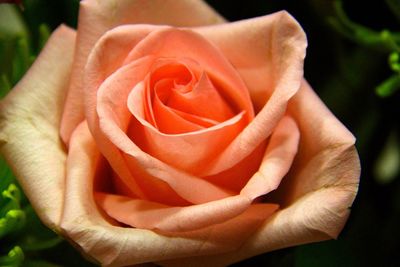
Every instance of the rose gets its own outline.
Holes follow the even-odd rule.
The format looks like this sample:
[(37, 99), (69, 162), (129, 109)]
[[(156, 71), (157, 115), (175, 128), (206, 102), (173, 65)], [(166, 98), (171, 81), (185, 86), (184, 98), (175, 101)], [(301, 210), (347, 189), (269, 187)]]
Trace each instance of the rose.
[[(248, 20), (225, 24), (221, 17), (200, 1), (81, 1), (78, 32), (63, 26), (56, 30), (31, 69), (0, 105), (0, 131), (1, 149), (10, 164), (30, 201), (44, 223), (73, 242), (86, 254), (105, 266), (121, 266), (154, 261), (164, 265), (224, 265), (261, 253), (288, 246), (337, 237), (346, 220), (358, 186), (359, 164), (353, 136), (325, 107), (302, 77), (302, 67), (306, 43), (304, 34), (297, 22), (285, 12)], [(164, 24), (182, 27), (158, 26), (147, 24)]]

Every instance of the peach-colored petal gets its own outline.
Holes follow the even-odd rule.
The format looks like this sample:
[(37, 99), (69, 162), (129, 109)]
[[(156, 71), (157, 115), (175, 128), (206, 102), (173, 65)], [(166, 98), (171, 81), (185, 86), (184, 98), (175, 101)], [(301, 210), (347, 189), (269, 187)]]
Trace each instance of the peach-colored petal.
[(174, 112), (184, 119), (191, 122), (203, 127), (204, 128), (208, 128), (214, 126), (215, 126), (220, 123), (219, 122), (202, 117), (191, 114), (177, 110), (172, 109)]
[(64, 140), (67, 144), (73, 130), (84, 118), (84, 111), (82, 95), (83, 87), (83, 71), (90, 52), (100, 37), (107, 31), (120, 25), (129, 24), (155, 24), (179, 26), (197, 26), (221, 23), (225, 20), (205, 3), (206, 2), (193, 0), (155, 0), (151, 1), (141, 0), (103, 0), (101, 1), (93, 0), (80, 1), (77, 42), (71, 83), (68, 94), (62, 121), (61, 134)]
[(230, 61), (244, 80), (249, 90), (255, 108), (258, 113), (254, 120), (249, 124), (224, 152), (214, 159), (204, 170), (203, 175), (213, 175), (231, 167), (251, 153), (261, 142), (267, 138), (285, 113), (287, 102), (299, 89), (303, 73), (303, 60), (305, 55), (306, 37), (299, 24), (286, 12), (279, 12), (274, 14), (257, 18), (226, 24), (200, 28), (196, 30), (210, 41), (214, 43)]
[[(184, 58), (172, 58), (170, 59), (158, 59), (152, 69), (153, 69), (144, 82), (146, 98), (145, 115), (145, 119), (163, 133), (171, 134), (178, 133), (190, 132), (202, 129), (205, 124), (211, 126), (229, 119), (235, 115), (232, 110), (209, 79), (207, 75), (195, 61)], [(198, 126), (196, 122), (201, 122)]]
[[(178, 39), (184, 39), (193, 45), (190, 47), (186, 45), (185, 49), (192, 51), (191, 55), (211, 68), (213, 66), (212, 71), (216, 70), (224, 86), (220, 85), (226, 90), (224, 97), (231, 93), (230, 99), (236, 99), (235, 103), (247, 112), (239, 116), (246, 119), (252, 116), (252, 108), (247, 94), (247, 90), (243, 87), (243, 83), (232, 68), (212, 46), (199, 36), (188, 31), (168, 29), (164, 27), (154, 31), (136, 45), (128, 57), (131, 61), (138, 57), (142, 57), (141, 53), (154, 52), (146, 50), (155, 49), (164, 56), (173, 56), (174, 53), (178, 53), (175, 46), (172, 45), (174, 41), (165, 43), (168, 44), (164, 48), (156, 46), (151, 48), (159, 38), (169, 38), (176, 35)], [(111, 71), (109, 70), (104, 71), (103, 64), (108, 63), (106, 50), (110, 48), (110, 44), (118, 44), (117, 38), (123, 33), (125, 37), (129, 35), (138, 36), (137, 30), (139, 26), (121, 26), (116, 29), (111, 31), (99, 41), (92, 53), (87, 65), (85, 79), (85, 90), (86, 114), (89, 126), (94, 134), (99, 143), (101, 148), (105, 150), (107, 146), (105, 143), (110, 142), (104, 137), (96, 137), (96, 133), (101, 132), (95, 128), (98, 127), (96, 108), (97, 89)], [(214, 140), (223, 140), (215, 142), (215, 152), (208, 150), (209, 154), (199, 153), (194, 154), (201, 160), (192, 159), (189, 157), (179, 157), (186, 160), (187, 162), (182, 161), (183, 166), (178, 166), (185, 170), (189, 169), (193, 166), (192, 173), (197, 173), (201, 171), (209, 155), (217, 153), (216, 151), (230, 142), (229, 134), (232, 138), (238, 132), (232, 128), (242, 128), (242, 119), (238, 120), (235, 117), (230, 120), (236, 121), (227, 121), (228, 125), (233, 125), (227, 136), (228, 130), (225, 130), (225, 138), (222, 139), (218, 137), (223, 135), (212, 135), (206, 132), (207, 136), (215, 136)], [(196, 57), (200, 56), (192, 49), (199, 43), (205, 46), (204, 53), (211, 57), (209, 61)], [(161, 159), (167, 158), (167, 162), (171, 164), (170, 160), (176, 158), (169, 156)], [(203, 151), (208, 152), (198, 144), (199, 152)], [(197, 140), (193, 142), (184, 142), (187, 144), (195, 144)], [(153, 151), (163, 152), (160, 148)], [(155, 156), (159, 157), (164, 153), (159, 153)], [(180, 149), (180, 151), (190, 151), (187, 149)], [(216, 126), (222, 129), (223, 124)], [(140, 194), (138, 189), (135, 194)], [(193, 139), (193, 135), (187, 137)], [(151, 26), (142, 26), (146, 28)], [(227, 71), (224, 74), (222, 70)], [(174, 146), (176, 149), (180, 146)]]
[[(144, 78), (148, 71), (153, 61), (153, 57), (145, 57), (128, 65), (124, 68), (119, 69), (115, 74), (107, 79), (102, 85), (104, 89), (99, 91), (98, 107), (96, 103), (92, 108), (96, 112), (103, 113), (105, 108), (110, 120), (114, 121), (118, 125), (111, 134), (117, 138), (122, 133), (128, 129), (130, 116), (127, 107), (126, 102), (129, 92), (133, 86)], [(147, 198), (145, 194), (138, 184), (137, 178), (131, 173), (125, 161), (123, 154), (118, 150), (118, 146), (110, 141), (102, 132), (99, 124), (107, 124), (107, 118), (98, 118), (96, 113), (92, 116), (88, 116), (89, 121), (92, 117), (92, 134), (99, 144), (99, 148), (108, 160), (113, 169), (118, 175), (130, 191), (135, 195), (143, 198)], [(122, 75), (121, 77), (117, 74), (124, 73), (124, 69), (128, 72), (129, 76)], [(88, 112), (93, 113), (88, 105)], [(103, 94), (113, 97), (102, 97)], [(92, 88), (88, 86), (88, 89)]]
[(204, 178), (213, 183), (236, 192), (240, 192), (245, 195), (253, 199), (262, 195), (267, 194), (277, 188), (282, 179), (290, 169), (297, 151), (299, 140), (299, 131), (294, 120), (286, 115), (279, 123), (272, 133), (267, 146), (263, 144), (253, 151), (252, 154), (234, 166), (234, 167), (216, 175)]
[(228, 221), (194, 231), (182, 232), (178, 235), (165, 233), (163, 234), (143, 229), (129, 228), (112, 225), (105, 219), (96, 206), (93, 194), (93, 181), (96, 170), (102, 162), (100, 153), (87, 127), (86, 123), (82, 123), (74, 132), (71, 141), (67, 164), (67, 170), (65, 204), (61, 226), (65, 236), (86, 254), (93, 258), (104, 266), (124, 266), (153, 261), (172, 259), (197, 255), (207, 255), (227, 252), (238, 248), (277, 207), (276, 205), (257, 204), (253, 205), (242, 214)]
[[(80, 75), (85, 70), (74, 65), (74, 72), (72, 76), (77, 78), (72, 79), (68, 93), (61, 125), (60, 134), (66, 144), (75, 126), (84, 120), (82, 113), (83, 106), (83, 100), (85, 97), (85, 106), (95, 107), (95, 101), (96, 91), (91, 92), (82, 87), (83, 82), (97, 83), (97, 86), (113, 72), (122, 65), (128, 53), (137, 43), (154, 29), (154, 26), (149, 25), (131, 26), (135, 28), (135, 34), (126, 35), (125, 26), (121, 26), (103, 35), (95, 47), (90, 51), (93, 58), (90, 70), (85, 76), (85, 81), (81, 80)], [(74, 64), (79, 66), (79, 61), (83, 58), (78, 56), (80, 50), (76, 52)], [(86, 114), (89, 125), (94, 115)], [(101, 53), (106, 49), (113, 53)], [(90, 75), (93, 71), (96, 75)], [(87, 59), (84, 60), (85, 65)]]
[(357, 192), (360, 172), (360, 165), (358, 155), (354, 145), (355, 140), (351, 133), (334, 117), (315, 94), (307, 83), (303, 82), (300, 90), (289, 104), (289, 114), (295, 119), (301, 134), (299, 150), (292, 169), (277, 190), (276, 196), (285, 206), (260, 228), (238, 251), (221, 255), (208, 257), (206, 261), (200, 257), (181, 259), (160, 263), (166, 266), (216, 266), (225, 266), (231, 263), (259, 254), (282, 248), (300, 244), (319, 241), (337, 237), (349, 216), (350, 208)]
[[(129, 64), (120, 69), (108, 78), (100, 87), (98, 94), (98, 101), (97, 108), (99, 119), (99, 125), (94, 124), (94, 128), (91, 131), (103, 154), (107, 158), (114, 169), (126, 184), (136, 183), (133, 187), (133, 193), (145, 195), (142, 190), (147, 191), (153, 194), (157, 195), (157, 186), (151, 186), (155, 183), (146, 183), (152, 179), (151, 176), (167, 183), (182, 197), (193, 203), (200, 203), (223, 198), (230, 196), (229, 192), (199, 178), (175, 169), (162, 162), (158, 159), (152, 157), (138, 148), (136, 144), (130, 140), (125, 133), (128, 121), (130, 115), (127, 111), (126, 103), (127, 95), (139, 77), (143, 76), (146, 71), (145, 65), (151, 63), (151, 58), (142, 58), (142, 59)], [(132, 105), (139, 108), (145, 101), (140, 101)], [(135, 128), (135, 132), (139, 132), (141, 125)], [(139, 92), (136, 93), (140, 96), (144, 95)], [(169, 146), (165, 142), (163, 146)], [(139, 89), (135, 88), (133, 92)], [(141, 186), (136, 185), (140, 183)]]
[(135, 46), (129, 54), (126, 60), (127, 62), (136, 60), (144, 56), (153, 55), (157, 57), (176, 58), (184, 57), (195, 61), (204, 69), (214, 86), (218, 88), (218, 93), (222, 96), (232, 109), (237, 112), (246, 111), (246, 116), (250, 121), (254, 115), (253, 107), (249, 97), (249, 93), (246, 87), (238, 73), (226, 59), (223, 54), (206, 39), (200, 35), (192, 31), (187, 29), (167, 28), (163, 27), (150, 33), (150, 34)]
[(177, 90), (173, 90), (171, 96), (169, 97), (167, 105), (172, 108), (192, 114), (214, 120), (221, 122), (225, 121), (234, 116), (234, 112), (221, 96), (218, 91), (211, 82), (207, 75), (208, 74), (203, 73), (200, 78), (197, 85), (195, 85), (192, 91), (183, 93)]
[(291, 167), (298, 148), (300, 134), (295, 122), (289, 117), (284, 117), (279, 123), (273, 133), (272, 133), (261, 164), (258, 171), (253, 176), (241, 191), (241, 194), (245, 195), (252, 199), (268, 193), (276, 189), (278, 186), (281, 180), (287, 173)]
[[(345, 127), (329, 110), (321, 101), (312, 89), (305, 79), (302, 83), (302, 89), (295, 97), (289, 107), (289, 112), (299, 126), (301, 134), (301, 140), (299, 148), (299, 155), (293, 167), (296, 178), (291, 179), (291, 194), (286, 196), (288, 201), (292, 201), (308, 192), (316, 190), (323, 187), (332, 187), (339, 186), (349, 187), (349, 199), (354, 198), (358, 186), (360, 171), (360, 166), (357, 153), (353, 145), (355, 142), (355, 138)], [(314, 167), (317, 180), (308, 175), (310, 170), (307, 165)], [(333, 168), (335, 161), (338, 165), (342, 163), (342, 168), (337, 167)], [(332, 165), (332, 169), (328, 168)]]
[[(156, 122), (156, 126), (159, 131), (166, 134), (176, 134), (188, 132), (192, 132), (204, 129), (201, 125), (198, 125), (188, 120), (181, 116), (173, 109), (165, 105), (158, 95), (162, 92), (164, 88), (167, 90), (171, 90), (170, 86), (173, 86), (173, 81), (161, 81), (156, 85), (159, 85), (155, 91), (152, 106), (154, 117)], [(165, 86), (163, 88), (160, 86)]]
[[(244, 112), (242, 112), (230, 119), (209, 128), (201, 129), (195, 132), (184, 133), (180, 134), (165, 134), (159, 131), (143, 119), (144, 113), (140, 106), (144, 101), (144, 88), (140, 83), (130, 94), (128, 100), (128, 106), (135, 118), (131, 120), (137, 119), (139, 123), (136, 130), (132, 128), (130, 136), (140, 147), (140, 148), (154, 157), (175, 167), (194, 174), (200, 173), (211, 157), (217, 154), (226, 147), (245, 126), (246, 120)], [(136, 140), (145, 140), (140, 143)], [(137, 130), (143, 127), (143, 131)]]
[(234, 192), (239, 193), (247, 183), (252, 176), (258, 171), (262, 162), (263, 156), (265, 152), (267, 141), (265, 141), (256, 148), (252, 153), (232, 167), (217, 174), (203, 177), (205, 179), (217, 185), (230, 190)]
[(59, 139), (58, 127), (59, 127), (65, 93), (67, 89), (72, 62), (75, 40), (75, 31), (65, 26), (60, 26), (52, 35), (33, 65), (24, 77), (0, 104), (0, 147), (2, 152), (12, 168), (14, 173), (40, 218), (47, 225), (53, 229), (57, 229), (61, 214), (63, 205), (65, 164), (66, 154), (62, 143)]
[(303, 60), (305, 56), (305, 50), (307, 43), (306, 37), (301, 27), (295, 19), (285, 11), (281, 11), (270, 15), (224, 24), (208, 26), (194, 29), (219, 48), (223, 54), (232, 64), (239, 73), (248, 87), (254, 106), (257, 111), (261, 110), (272, 94), (288, 94), (292, 95), (298, 90), (303, 71)]
[[(95, 196), (98, 204), (109, 216), (124, 224), (143, 229), (152, 229), (170, 232), (192, 231), (216, 224), (222, 223), (240, 215), (248, 209), (251, 203), (250, 199), (242, 195), (238, 195), (202, 204), (183, 207), (173, 207), (158, 203), (140, 200), (117, 195), (98, 193)], [(263, 204), (272, 210), (277, 209), (277, 205), (271, 204)]]

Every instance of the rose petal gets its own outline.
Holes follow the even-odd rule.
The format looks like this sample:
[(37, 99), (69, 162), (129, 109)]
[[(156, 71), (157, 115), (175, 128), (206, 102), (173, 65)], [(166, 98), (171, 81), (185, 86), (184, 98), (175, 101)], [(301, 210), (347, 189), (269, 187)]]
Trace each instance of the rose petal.
[(67, 89), (72, 62), (75, 40), (75, 31), (65, 26), (60, 26), (52, 35), (33, 65), (22, 79), (4, 100), (0, 101), (0, 147), (2, 152), (12, 168), (14, 173), (38, 215), (44, 223), (53, 229), (57, 229), (63, 206), (65, 161), (66, 155), (58, 131), (65, 93)]
[(253, 199), (266, 194), (276, 189), (282, 179), (287, 173), (291, 167), (295, 156), (297, 152), (300, 136), (300, 134), (295, 122), (289, 117), (284, 117), (279, 123), (273, 133), (272, 133), (261, 164), (258, 171), (256, 172), (241, 191), (241, 194), (245, 195), (252, 199)]
[[(153, 61), (153, 57), (145, 57), (119, 70), (103, 84), (103, 90), (100, 89), (99, 94), (97, 111), (101, 114), (107, 112), (108, 117), (97, 119), (97, 115), (94, 115), (96, 120), (101, 120), (97, 123), (103, 124), (107, 124), (109, 120), (116, 121), (118, 126), (114, 132), (110, 132), (114, 138), (118, 139), (119, 133), (127, 130), (129, 119), (129, 113), (125, 103), (129, 92), (133, 85), (143, 79), (147, 73)], [(111, 143), (109, 138), (105, 137), (98, 125), (94, 122), (92, 133), (96, 139), (102, 152), (108, 160), (114, 170), (119, 176), (123, 182), (131, 191), (135, 195), (146, 199), (145, 194), (138, 183), (137, 179), (132, 175), (125, 161), (124, 157), (116, 145)], [(118, 74), (124, 71), (122, 70), (126, 70), (129, 72), (129, 76), (124, 76), (120, 77)], [(113, 97), (102, 97), (103, 93)], [(121, 99), (125, 99), (124, 104), (121, 104)], [(103, 111), (105, 107), (107, 111)], [(115, 79), (112, 77), (118, 77)]]
[(226, 24), (200, 28), (196, 30), (217, 46), (238, 71), (248, 87), (255, 109), (259, 111), (255, 118), (228, 147), (205, 168), (203, 175), (213, 175), (230, 168), (246, 157), (269, 136), (284, 114), (288, 100), (296, 93), (300, 86), (303, 73), (303, 62), (307, 42), (305, 35), (299, 24), (286, 12), (279, 12), (274, 14), (257, 18)]
[(213, 85), (205, 73), (203, 73), (200, 78), (197, 85), (195, 85), (192, 91), (183, 93), (177, 90), (172, 90), (172, 92), (168, 99), (167, 106), (184, 112), (202, 117), (221, 122), (229, 119), (234, 116), (234, 113)]
[(219, 122), (202, 117), (187, 113), (177, 110), (171, 109), (182, 118), (195, 124), (203, 127), (204, 128), (208, 128), (214, 126), (215, 126), (220, 123)]
[[(202, 203), (227, 197), (231, 195), (229, 191), (218, 187), (204, 180), (175, 169), (168, 165), (142, 151), (125, 133), (130, 114), (126, 110), (126, 103), (127, 95), (138, 77), (143, 76), (146, 71), (145, 64), (149, 65), (151, 61), (151, 57), (146, 61), (144, 57), (140, 62), (136, 61), (120, 69), (108, 78), (101, 86), (98, 92), (98, 103), (97, 108), (99, 119), (99, 125), (94, 124), (95, 129), (91, 129), (93, 135), (97, 142), (102, 153), (109, 161), (113, 168), (127, 185), (132, 184), (133, 193), (138, 196), (140, 193), (142, 196), (153, 196), (152, 200), (156, 201), (160, 196), (157, 188), (159, 187), (158, 182), (166, 183), (174, 189), (178, 195), (193, 203)], [(140, 125), (136, 125), (135, 130), (136, 134), (141, 130)], [(139, 101), (135, 107), (142, 105), (144, 101)], [(136, 95), (142, 95), (139, 91)], [(140, 177), (140, 179), (135, 179), (135, 177)], [(157, 139), (152, 140), (156, 143)], [(196, 140), (192, 137), (193, 142)], [(164, 143), (167, 148), (168, 144)]]
[(178, 235), (165, 233), (161, 234), (156, 232), (147, 230), (114, 226), (105, 220), (97, 208), (93, 196), (93, 181), (96, 170), (101, 162), (101, 156), (93, 139), (87, 127), (86, 123), (82, 123), (74, 132), (71, 139), (69, 155), (68, 154), (65, 205), (61, 226), (65, 235), (85, 253), (96, 259), (103, 266), (126, 266), (146, 262), (198, 255), (218, 254), (237, 249), (257, 228), (277, 207), (276, 205), (263, 204), (253, 205), (242, 214), (228, 221), (194, 231), (182, 232)]
[[(193, 174), (200, 173), (211, 157), (217, 154), (221, 151), (231, 142), (244, 126), (246, 122), (245, 114), (243, 112), (230, 119), (209, 128), (201, 129), (195, 132), (176, 134), (165, 134), (159, 131), (143, 119), (144, 114), (140, 105), (145, 102), (143, 98), (144, 92), (144, 88), (139, 84), (130, 94), (128, 100), (128, 107), (136, 119), (141, 124), (136, 124), (136, 129), (132, 128), (130, 136), (138, 145), (141, 149), (154, 157), (175, 167)], [(136, 140), (143, 140), (141, 143)], [(182, 127), (183, 122), (180, 122)]]
[[(198, 205), (194, 205), (185, 207), (173, 207), (153, 202), (116, 195), (100, 193), (96, 193), (95, 197), (98, 204), (108, 215), (118, 221), (136, 228), (158, 230), (170, 232), (179, 232), (190, 231), (225, 222), (233, 218), (238, 216), (244, 212), (249, 208), (251, 201), (245, 196), (238, 195)], [(272, 211), (277, 209), (277, 205), (271, 204), (264, 204), (265, 208)]]
[(230, 189), (235, 192), (240, 192), (253, 199), (266, 194), (276, 189), (284, 176), (290, 169), (295, 155), (297, 151), (299, 140), (299, 131), (294, 121), (286, 115), (279, 123), (271, 135), (268, 146), (261, 145), (252, 152), (253, 153), (232, 168), (213, 176), (204, 177), (209, 181), (224, 188)]
[[(153, 106), (153, 112), (156, 123), (157, 129), (161, 132), (167, 134), (179, 134), (188, 132), (192, 132), (199, 131), (205, 128), (192, 122), (183, 117), (173, 109), (165, 105), (160, 99), (156, 93), (154, 97), (153, 103), (152, 108)], [(129, 106), (132, 102), (135, 102), (138, 100), (134, 100), (134, 97), (130, 97), (129, 100), (133, 101), (128, 103)], [(146, 91), (138, 89), (139, 90), (144, 93)], [(133, 109), (133, 107), (130, 108)]]
[(206, 261), (200, 257), (174, 260), (160, 263), (165, 266), (215, 266), (225, 266), (252, 256), (281, 248), (333, 238), (337, 238), (349, 215), (351, 205), (356, 195), (359, 181), (360, 167), (358, 155), (354, 145), (355, 140), (352, 135), (332, 114), (315, 94), (307, 83), (303, 82), (301, 88), (289, 105), (289, 113), (296, 121), (301, 133), (299, 152), (296, 157), (294, 167), (283, 181), (276, 192), (282, 202), (286, 202), (286, 206), (263, 224), (263, 226), (236, 251), (222, 255), (207, 257)]
[(126, 62), (134, 61), (146, 55), (153, 55), (156, 57), (177, 58), (184, 57), (195, 61), (201, 66), (218, 89), (218, 93), (222, 96), (232, 109), (237, 112), (246, 111), (246, 116), (250, 121), (254, 115), (253, 107), (249, 97), (248, 91), (241, 78), (236, 71), (219, 50), (215, 47), (207, 40), (200, 35), (192, 31), (183, 29), (169, 28), (164, 27), (151, 33), (133, 48), (126, 59)]
[[(289, 105), (289, 112), (299, 126), (301, 134), (301, 140), (299, 148), (300, 153), (293, 167), (293, 175), (297, 178), (292, 178), (290, 183), (291, 193), (285, 198), (288, 203), (308, 192), (312, 191), (325, 187), (339, 188), (342, 186), (349, 188), (349, 199), (353, 199), (355, 195), (358, 185), (360, 172), (360, 165), (357, 153), (354, 146), (355, 138), (345, 127), (329, 110), (321, 101), (312, 89), (308, 83), (304, 80), (300, 91)], [(337, 167), (333, 168), (335, 161), (338, 165), (342, 164), (342, 168)], [(318, 177), (318, 179), (313, 179), (309, 172), (314, 172), (314, 177)]]
[(208, 26), (194, 29), (219, 48), (224, 56), (229, 60), (242, 77), (250, 92), (253, 104), (257, 111), (263, 109), (265, 104), (272, 94), (278, 94), (282, 96), (288, 95), (289, 97), (295, 93), (299, 88), (303, 72), (303, 60), (305, 56), (305, 50), (307, 43), (306, 37), (301, 27), (298, 23), (290, 14), (285, 11), (281, 11), (268, 15), (225, 24)]
[[(67, 144), (70, 136), (75, 127), (84, 119), (81, 113), (82, 112), (83, 98), (85, 98), (86, 106), (95, 107), (96, 91), (83, 90), (80, 84), (83, 82), (98, 85), (104, 80), (113, 72), (122, 65), (127, 55), (136, 44), (150, 32), (154, 29), (154, 26), (148, 25), (142, 26), (131, 26), (135, 28), (135, 34), (126, 35), (126, 26), (121, 26), (108, 33), (104, 34), (99, 42), (90, 53), (93, 57), (90, 72), (85, 75), (85, 81), (81, 81), (81, 78), (76, 78), (76, 83), (72, 79), (64, 110), (60, 132), (63, 141)], [(91, 113), (85, 112), (89, 125), (95, 112), (95, 108)], [(77, 71), (78, 67), (74, 66), (74, 70), (73, 77), (80, 77), (81, 68)], [(101, 51), (108, 48), (113, 53), (101, 53)], [(73, 63), (80, 65), (78, 58)], [(78, 57), (79, 51), (74, 56)], [(92, 72), (97, 75), (91, 75)]]
[[(227, 91), (223, 95), (232, 94), (229, 98), (237, 99), (237, 105), (248, 112), (243, 116), (251, 119), (252, 113), (252, 108), (248, 98), (247, 91), (244, 87), (240, 79), (230, 65), (219, 55), (218, 51), (199, 36), (188, 31), (168, 29), (163, 26), (160, 30), (154, 31), (138, 44), (132, 51), (128, 57), (128, 62), (133, 60), (145, 52), (150, 52), (154, 55), (155, 51), (145, 51), (148, 49), (155, 49), (164, 56), (172, 56), (180, 51), (176, 51), (176, 47), (171, 44), (176, 41), (185, 39), (185, 48), (197, 59), (216, 72), (225, 85)], [(104, 51), (113, 47), (117, 47), (119, 43), (117, 39), (123, 35), (125, 37), (130, 35), (137, 36), (139, 26), (134, 26), (128, 25), (111, 31), (99, 41), (91, 56), (87, 65), (85, 80), (85, 84), (86, 114), (89, 126), (94, 133), (99, 131), (95, 129), (98, 120), (95, 107), (96, 105), (97, 89), (104, 80), (110, 74), (111, 70), (104, 71), (103, 64), (108, 63), (107, 54), (112, 54)], [(180, 162), (170, 162), (176, 158), (169, 156), (161, 159), (174, 166), (178, 166), (182, 169), (187, 170), (191, 169), (192, 173), (197, 174), (201, 174), (206, 166), (208, 155), (219, 153), (216, 151), (233, 140), (225, 133), (225, 138), (216, 138), (213, 140), (223, 140), (215, 143), (215, 150), (207, 154), (201, 153), (191, 154), (198, 155), (198, 160), (187, 157), (179, 157), (186, 160), (177, 165)], [(204, 53), (208, 55), (210, 60), (198, 58), (199, 54), (192, 49), (199, 44), (205, 45)], [(161, 38), (169, 38), (176, 35), (177, 39), (163, 48), (156, 45)], [(241, 124), (229, 122), (232, 126), (242, 128)], [(104, 143), (109, 141), (105, 140), (98, 140), (102, 147), (106, 146)], [(163, 152), (163, 146), (159, 146), (154, 151)], [(199, 143), (198, 147), (200, 152), (205, 149)], [(166, 155), (168, 153), (159, 153), (155, 156)], [(181, 149), (181, 153), (189, 151), (186, 149)], [(185, 142), (189, 144), (195, 144), (196, 142)], [(249, 164), (245, 164), (243, 168), (247, 168)], [(228, 88), (236, 88), (232, 91)], [(238, 131), (229, 131), (232, 133)], [(210, 136), (210, 133), (204, 133)], [(188, 138), (195, 138), (188, 136)], [(222, 127), (223, 125), (217, 126)]]
[[(120, 25), (127, 24), (164, 24), (178, 26), (195, 26), (221, 23), (225, 20), (205, 3), (202, 1), (182, 0), (178, 1), (172, 0), (157, 0), (153, 1), (133, 0), (122, 0), (118, 1), (112, 0), (104, 0), (100, 1), (92, 0), (80, 1), (77, 42), (71, 84), (69, 89), (62, 121), (61, 132), (64, 142), (68, 143), (71, 133), (75, 128), (84, 118), (84, 110), (82, 96), (83, 86), (83, 71), (90, 52), (99, 38), (107, 31)], [(124, 39), (128, 41), (129, 37)]]

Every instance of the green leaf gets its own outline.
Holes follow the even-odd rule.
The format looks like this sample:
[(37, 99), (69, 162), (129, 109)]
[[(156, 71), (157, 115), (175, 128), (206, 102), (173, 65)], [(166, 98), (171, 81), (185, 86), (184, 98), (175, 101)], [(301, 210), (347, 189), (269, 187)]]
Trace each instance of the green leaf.
[(45, 24), (41, 24), (39, 27), (39, 52), (42, 49), (49, 38), (51, 34), (51, 31), (49, 27)]
[(24, 258), (24, 254), (22, 250), (19, 246), (15, 246), (14, 248), (10, 250), (7, 256), (1, 256), (0, 259), (0, 266), (5, 267), (15, 267), (22, 266), (22, 265)]
[(17, 40), (16, 48), (16, 52), (13, 59), (12, 66), (12, 84), (15, 85), (22, 77), (28, 69), (32, 63), (32, 59), (29, 45), (28, 38), (24, 37), (22, 37)]
[(11, 89), (12, 87), (10, 82), (6, 74), (2, 74), (1, 76), (0, 74), (0, 99), (4, 97)]
[(11, 79), (11, 72), (12, 60), (16, 46), (15, 43), (18, 38), (24, 38), (28, 37), (28, 32), (24, 21), (22, 18), (21, 13), (16, 6), (12, 5), (5, 5), (1, 4), (0, 7), (0, 72), (1, 74), (5, 73)]
[(400, 57), (398, 52), (392, 52), (389, 56), (388, 62), (391, 69), (395, 72), (400, 73), (400, 63), (399, 61)]
[(0, 216), (3, 217), (11, 210), (19, 210), (21, 207), (20, 201), (21, 199), (21, 193), (18, 187), (14, 184), (10, 184), (8, 188), (2, 192), (0, 200)]
[(12, 205), (13, 209), (20, 209), (21, 193), (19, 189), (15, 184), (11, 183), (6, 190), (3, 190), (2, 195), (1, 193), (2, 198)]
[(24, 251), (36, 251), (45, 250), (56, 246), (61, 243), (63, 239), (42, 224), (38, 217), (30, 205), (24, 209), (26, 216), (26, 221), (25, 228), (21, 229), (19, 239), (18, 237), (18, 242)]
[(383, 184), (387, 184), (391, 182), (399, 175), (400, 171), (400, 143), (396, 132), (392, 131), (388, 138), (387, 137), (386, 143), (383, 147), (379, 155), (374, 167), (374, 174), (375, 178), (379, 183)]
[(27, 29), (19, 11), (17, 7), (13, 5), (0, 5), (0, 39), (11, 39), (13, 38), (27, 36)]
[(340, 33), (347, 38), (355, 42), (365, 46), (368, 46), (377, 50), (385, 52), (389, 52), (396, 51), (400, 52), (400, 33), (396, 32), (392, 32), (384, 28), (382, 31), (376, 31), (354, 22), (349, 19), (343, 8), (342, 1), (336, 0), (334, 3), (334, 10), (336, 16), (328, 18), (328, 22), (336, 31)]
[(0, 238), (10, 233), (17, 231), (22, 228), (25, 224), (26, 220), (25, 213), (21, 210), (9, 210), (6, 214), (4, 218), (0, 218)]
[(376, 94), (381, 97), (386, 97), (390, 96), (396, 92), (400, 87), (400, 76), (399, 74), (395, 74), (390, 77), (377, 86), (375, 90)]
[[(0, 154), (0, 192), (2, 192), (7, 189), (9, 185), (14, 178), (14, 177), (11, 170), (6, 162), (2, 156)], [(1, 204), (1, 200), (0, 202)]]
[(24, 250), (25, 251), (36, 251), (48, 249), (56, 246), (62, 242), (63, 240), (61, 237), (57, 236), (54, 237), (49, 239), (43, 240), (42, 239), (36, 240), (34, 238), (27, 241), (26, 242), (25, 244), (21, 244), (21, 246)]

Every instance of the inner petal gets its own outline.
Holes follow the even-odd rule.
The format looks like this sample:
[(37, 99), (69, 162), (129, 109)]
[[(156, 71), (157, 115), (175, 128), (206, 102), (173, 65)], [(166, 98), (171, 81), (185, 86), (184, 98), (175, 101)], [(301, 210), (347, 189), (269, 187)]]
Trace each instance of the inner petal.
[[(235, 111), (236, 114), (242, 111), (246, 111), (246, 118), (249, 122), (254, 116), (254, 112), (247, 88), (236, 71), (219, 50), (204, 38), (200, 35), (187, 29), (164, 28), (149, 35), (139, 44), (132, 50), (125, 61), (133, 61), (146, 55), (152, 55), (161, 58), (168, 58), (181, 59), (182, 55), (194, 62), (205, 71), (214, 85), (217, 85), (218, 92)], [(200, 79), (200, 75), (196, 77)], [(190, 68), (193, 68), (191, 63)]]
[(163, 63), (164, 60), (159, 60), (159, 64), (163, 64), (163, 65), (155, 67), (151, 73), (151, 80), (150, 87), (156, 86), (157, 82), (161, 81), (165, 79), (172, 79), (175, 84), (185, 91), (185, 86), (181, 85), (187, 85), (196, 81), (197, 80), (195, 76), (188, 67), (184, 64), (178, 61), (174, 60), (168, 60), (168, 58), (164, 64)]
[[(160, 131), (145, 119), (145, 113), (141, 103), (143, 103), (145, 89), (143, 84), (138, 84), (129, 95), (127, 105), (133, 116), (131, 123), (135, 123), (135, 127), (128, 130), (127, 134), (134, 143), (139, 144), (142, 150), (170, 165), (194, 174), (202, 170), (207, 162), (226, 147), (245, 126), (246, 122), (245, 112), (240, 113), (228, 120), (217, 124), (211, 127), (196, 131), (177, 134), (167, 134)], [(139, 132), (138, 128), (142, 129)]]
[(168, 106), (181, 111), (203, 117), (221, 122), (226, 120), (234, 116), (234, 112), (232, 109), (221, 96), (205, 72), (203, 72), (198, 83), (194, 85), (193, 90), (184, 91), (174, 88), (171, 93), (167, 103)]
[(201, 125), (198, 125), (194, 122), (189, 121), (182, 117), (164, 104), (163, 100), (167, 99), (170, 91), (170, 86), (174, 84), (174, 82), (171, 78), (167, 80), (163, 80), (157, 83), (156, 93), (154, 97), (153, 104), (153, 111), (158, 130), (164, 133), (169, 134), (176, 134), (188, 132), (192, 132), (204, 129)]
[(160, 58), (155, 61), (150, 72), (142, 83), (145, 102), (144, 110), (145, 112), (145, 119), (153, 126), (161, 132), (167, 134), (177, 134), (195, 132), (219, 124), (232, 118), (237, 114), (233, 109), (219, 92), (220, 88), (216, 87), (208, 75), (196, 61), (186, 58)]

